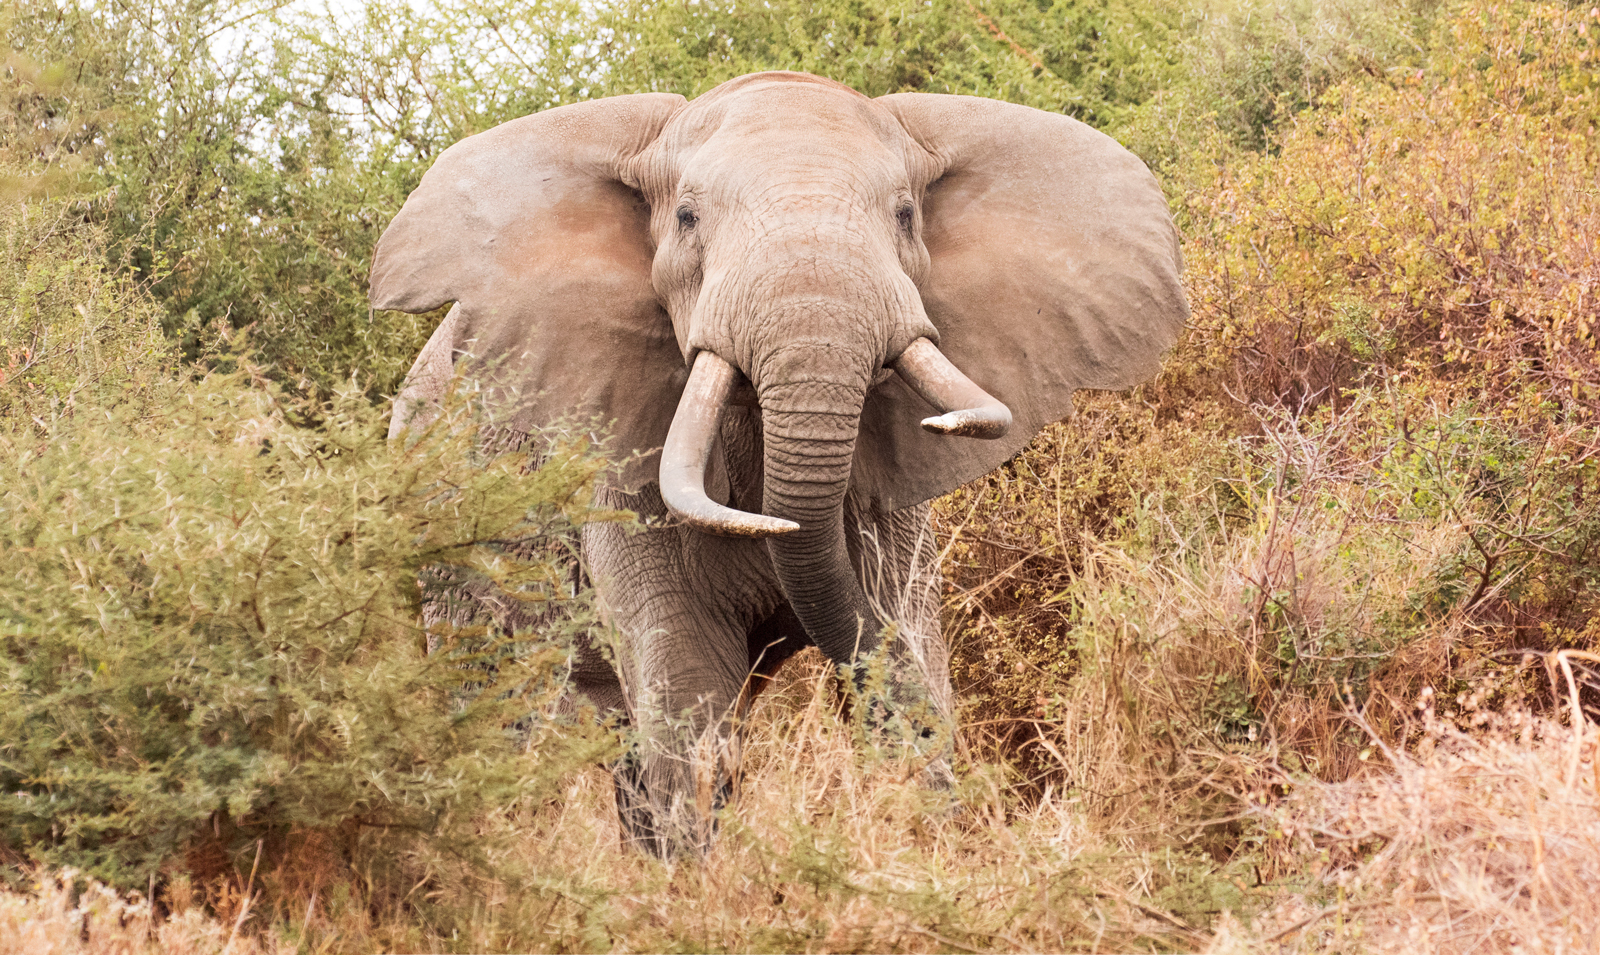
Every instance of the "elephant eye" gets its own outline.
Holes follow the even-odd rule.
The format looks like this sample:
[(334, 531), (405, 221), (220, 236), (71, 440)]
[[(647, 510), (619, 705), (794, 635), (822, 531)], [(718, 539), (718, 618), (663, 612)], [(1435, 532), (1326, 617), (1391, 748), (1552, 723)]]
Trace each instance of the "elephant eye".
[(698, 221), (698, 217), (692, 210), (687, 207), (680, 207), (677, 212), (677, 219), (681, 228), (685, 230), (690, 230), (694, 228)]
[(914, 209), (909, 205), (901, 205), (896, 212), (896, 217), (900, 228), (908, 232), (912, 229), (914, 218)]

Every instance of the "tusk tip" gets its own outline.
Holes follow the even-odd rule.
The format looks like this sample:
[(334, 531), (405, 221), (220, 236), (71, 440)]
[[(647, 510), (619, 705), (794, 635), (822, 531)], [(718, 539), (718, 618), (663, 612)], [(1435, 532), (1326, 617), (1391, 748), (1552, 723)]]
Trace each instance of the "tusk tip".
[(985, 410), (962, 410), (923, 419), (920, 424), (927, 431), (939, 434), (991, 440), (1003, 437), (1007, 432), (1011, 423), (1010, 414), (999, 415)]
[(690, 528), (716, 536), (758, 539), (780, 536), (799, 530), (800, 524), (788, 520), (717, 507), (715, 514), (699, 514), (675, 510), (675, 514)]
[(800, 529), (800, 525), (792, 521), (760, 515), (750, 515), (750, 519), (737, 522), (719, 523), (704, 529), (722, 536), (761, 539), (785, 535)]

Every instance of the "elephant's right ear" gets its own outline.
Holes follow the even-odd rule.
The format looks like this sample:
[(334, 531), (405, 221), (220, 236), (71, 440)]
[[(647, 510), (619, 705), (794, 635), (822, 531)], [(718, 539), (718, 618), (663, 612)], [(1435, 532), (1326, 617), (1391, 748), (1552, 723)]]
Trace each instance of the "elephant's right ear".
[[(506, 123), (461, 141), (440, 155), (376, 246), (369, 295), (374, 307), (421, 313), (455, 301), (452, 317), (423, 352), (481, 361), (493, 388), (519, 392), (508, 427), (526, 432), (562, 419), (612, 421), (612, 453), (651, 452), (663, 443), (687, 373), (673, 330), (650, 282), (653, 254), (647, 204), (623, 182), (620, 166), (651, 144), (685, 100), (673, 94), (637, 94), (564, 106)], [(396, 406), (437, 398), (419, 391), (440, 388), (439, 376), (414, 370)], [(630, 464), (623, 480), (630, 487), (655, 479), (654, 454)]]

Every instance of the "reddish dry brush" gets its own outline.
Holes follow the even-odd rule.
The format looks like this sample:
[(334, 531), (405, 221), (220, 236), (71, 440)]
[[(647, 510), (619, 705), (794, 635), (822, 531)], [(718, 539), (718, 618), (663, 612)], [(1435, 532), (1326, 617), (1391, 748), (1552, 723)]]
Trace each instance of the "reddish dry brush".
[(964, 705), (964, 730), (977, 755), (1011, 760), (1022, 774), (1022, 787), (1037, 794), (1047, 782), (1058, 784), (1059, 758), (1051, 738), (1061, 717), (1059, 689), (1079, 668), (1078, 604), (1071, 595), (1085, 568), (1089, 545), (1104, 538), (1155, 533), (1151, 515), (1175, 510), (1207, 480), (1198, 462), (1220, 452), (1215, 426), (1192, 413), (1169, 425), (1152, 423), (1148, 410), (1099, 396), (1080, 395), (1081, 412), (1073, 421), (1054, 426), (1005, 467), (936, 503), (935, 525), (948, 540), (944, 570), (949, 584), (945, 630), (952, 647), (952, 676)]
[(1418, 739), (1410, 705), (1425, 688), (1549, 710), (1559, 700), (1519, 655), (1596, 646), (1600, 627), (1600, 248), (1600, 11), (1547, 4), (1468, 4), (1444, 25), (1422, 70), (1359, 77), (1334, 88), (1284, 132), (1274, 151), (1170, 170), (1185, 231), (1192, 325), (1161, 379), (1126, 398), (1086, 396), (1074, 421), (1049, 430), (1005, 468), (940, 503), (954, 672), (977, 753), (1008, 762), (1034, 797), (1065, 785), (1108, 820), (1204, 820), (1223, 814), (1217, 793), (1270, 795), (1284, 770), (1336, 782), (1371, 768), (1372, 741), (1347, 718), (1353, 709), (1386, 741)]
[(1520, 709), (1482, 709), (1467, 697), (1448, 717), (1436, 713), (1432, 695), (1422, 694), (1420, 721), (1424, 731), (1410, 751), (1390, 748), (1372, 735), (1387, 770), (1334, 785), (1302, 784), (1282, 806), (1261, 812), (1273, 836), (1269, 851), (1299, 866), (1320, 859), (1305, 881), (1306, 895), (1283, 900), (1254, 919), (1248, 930), (1231, 919), (1220, 929), (1212, 951), (1248, 951), (1279, 944), (1292, 951), (1435, 952), (1500, 951), (1585, 951), (1593, 948), (1592, 928), (1600, 917), (1592, 886), (1600, 871), (1600, 732), (1580, 715), (1577, 667), (1600, 661), (1594, 654), (1565, 650), (1544, 659), (1564, 688), (1563, 713), (1551, 720)]

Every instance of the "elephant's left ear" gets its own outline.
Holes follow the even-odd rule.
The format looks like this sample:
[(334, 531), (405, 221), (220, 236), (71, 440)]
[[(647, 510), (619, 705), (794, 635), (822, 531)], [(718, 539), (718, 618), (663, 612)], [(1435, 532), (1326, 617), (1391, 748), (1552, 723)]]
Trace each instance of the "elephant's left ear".
[(940, 350), (969, 377), (1009, 406), (1015, 423), (1006, 437), (993, 441), (932, 435), (917, 428), (927, 407), (895, 378), (886, 383), (864, 413), (859, 482), (887, 510), (926, 500), (982, 475), (1018, 452), (1041, 428), (1068, 415), (1076, 388), (1124, 389), (1153, 376), (1188, 316), (1177, 233), (1158, 182), (1140, 160), (1110, 138), (1069, 117), (977, 97), (906, 93), (879, 98), (933, 160), (923, 200), (923, 237), (931, 263), (920, 290), (928, 316), (940, 333)]

